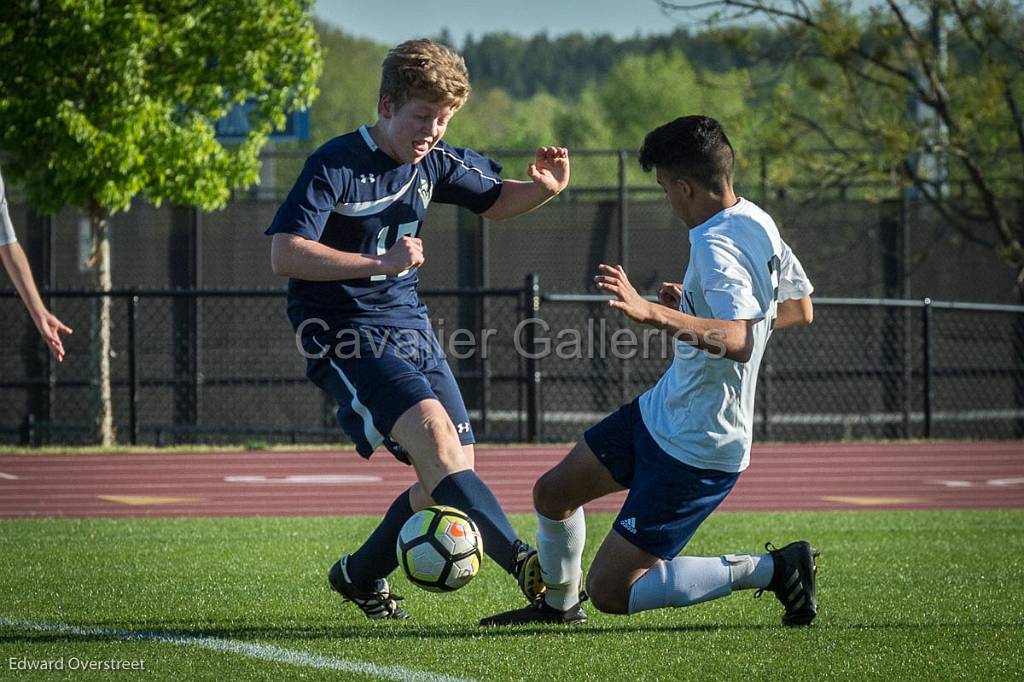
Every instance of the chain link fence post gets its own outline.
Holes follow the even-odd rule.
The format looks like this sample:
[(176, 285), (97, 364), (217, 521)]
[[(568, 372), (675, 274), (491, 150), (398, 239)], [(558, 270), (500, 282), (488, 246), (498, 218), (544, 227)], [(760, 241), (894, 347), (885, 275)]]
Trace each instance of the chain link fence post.
[(924, 298), (922, 313), (922, 386), (923, 408), (924, 438), (928, 439), (932, 437), (934, 391), (933, 390), (933, 345), (932, 341), (933, 321), (932, 317), (933, 311), (930, 298)]
[(128, 354), (129, 425), (129, 436), (131, 445), (137, 445), (139, 440), (138, 407), (138, 391), (139, 387), (137, 369), (137, 332), (139, 297), (133, 290), (129, 290), (127, 313)]
[[(618, 151), (618, 209), (619, 231), (619, 262), (624, 270), (629, 271), (629, 247), (630, 229), (628, 216), (627, 153), (624, 149)], [(620, 374), (619, 378), (620, 392), (620, 402), (628, 403), (633, 393), (631, 385), (631, 364), (628, 355), (624, 355), (620, 360)]]
[(762, 386), (761, 406), (762, 426), (761, 431), (763, 440), (770, 440), (771, 436), (770, 417), (771, 413), (772, 381), (773, 368), (771, 360), (771, 349), (769, 345), (765, 350), (762, 364), (760, 381)]
[[(488, 347), (487, 334), (490, 327), (489, 302), (489, 296), (484, 292), (478, 298), (479, 308), (478, 312), (480, 348), (479, 383), (480, 434), (482, 438), (487, 438), (490, 428), (491, 374), (490, 353)], [(491, 270), (490, 263), (490, 223), (482, 214), (479, 218), (479, 286), (483, 291), (490, 287)]]
[[(541, 439), (543, 430), (541, 414), (542, 406), (542, 380), (539, 355), (537, 347), (535, 323), (525, 325), (526, 380), (527, 442), (537, 442)], [(539, 319), (541, 299), (540, 279), (538, 273), (529, 273), (526, 278), (524, 293), (525, 298), (524, 321)]]

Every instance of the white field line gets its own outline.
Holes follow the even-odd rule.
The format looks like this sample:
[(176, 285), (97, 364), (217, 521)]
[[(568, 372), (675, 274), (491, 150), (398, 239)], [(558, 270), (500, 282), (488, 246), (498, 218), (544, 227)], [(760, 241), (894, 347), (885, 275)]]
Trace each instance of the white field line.
[(193, 637), (142, 631), (121, 631), (104, 628), (76, 626), (57, 623), (48, 623), (18, 620), (0, 617), (0, 627), (53, 633), (75, 636), (102, 637), (119, 640), (153, 642), (236, 654), (256, 659), (308, 668), (313, 668), (360, 674), (379, 679), (396, 680), (402, 682), (473, 682), (469, 679), (443, 675), (395, 666), (356, 661), (258, 643), (208, 637)]
[(17, 480), (18, 476), (11, 474), (0, 472), (0, 479), (13, 480)]

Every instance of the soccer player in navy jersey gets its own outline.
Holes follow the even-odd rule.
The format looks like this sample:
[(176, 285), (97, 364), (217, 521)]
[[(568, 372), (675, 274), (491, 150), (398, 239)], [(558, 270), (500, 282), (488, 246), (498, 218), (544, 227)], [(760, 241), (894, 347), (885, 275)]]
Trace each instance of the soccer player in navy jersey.
[(547, 589), (531, 605), (481, 620), (483, 626), (541, 623), (585, 624), (580, 588), (585, 530), (583, 504), (624, 489), (630, 490), (588, 573), (587, 592), (599, 611), (627, 615), (650, 609), (690, 606), (746, 589), (773, 591), (785, 609), (781, 621), (788, 626), (808, 626), (816, 616), (815, 549), (805, 540), (759, 554), (727, 554), (715, 557), (678, 556), (700, 525), (726, 497), (749, 464), (758, 366), (773, 330), (809, 324), (813, 319), (812, 286), (799, 260), (783, 240), (772, 218), (755, 204), (735, 194), (733, 187), (734, 150), (718, 122), (705, 116), (683, 116), (648, 133), (638, 158), (645, 172), (653, 169), (672, 210), (688, 226), (689, 260), (682, 284), (663, 284), (657, 304), (640, 297), (621, 266), (601, 265), (594, 282), (613, 296), (608, 304), (636, 322), (667, 331), (677, 341), (674, 361), (654, 387), (589, 429), (562, 461), (538, 480), (533, 491), (538, 523), (537, 540), (542, 577)]
[(493, 494), (473, 471), (475, 439), (464, 402), (417, 294), (418, 269), (426, 260), (420, 232), (430, 202), (458, 204), (494, 221), (516, 216), (542, 205), (567, 187), (570, 173), (568, 154), (564, 148), (541, 147), (527, 170), (530, 181), (501, 180), (499, 163), (470, 150), (453, 147), (441, 140), (452, 117), (468, 98), (470, 87), (464, 60), (446, 46), (424, 39), (404, 42), (391, 50), (383, 62), (376, 123), (328, 141), (312, 154), (266, 233), (272, 236), (272, 267), (275, 274), (289, 277), (288, 314), (307, 356), (307, 376), (337, 402), (337, 421), (365, 458), (383, 443), (398, 459), (414, 467), (418, 481), (393, 502), (375, 531), (357, 551), (342, 556), (328, 571), (329, 586), (373, 618), (408, 618), (385, 579), (397, 566), (395, 547), (399, 529), (414, 511), (436, 503), (462, 509), (479, 525), (486, 554), (515, 577), (529, 600), (542, 589), (534, 551), (517, 537)]

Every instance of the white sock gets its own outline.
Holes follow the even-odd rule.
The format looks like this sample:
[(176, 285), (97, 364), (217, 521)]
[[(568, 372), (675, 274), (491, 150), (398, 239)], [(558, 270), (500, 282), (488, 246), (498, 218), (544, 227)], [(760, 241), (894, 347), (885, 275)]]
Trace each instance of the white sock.
[(729, 554), (721, 558), (729, 565), (732, 590), (747, 589), (758, 589), (767, 587), (772, 578), (774, 570), (774, 563), (770, 554), (758, 554), (754, 555), (740, 554)]
[(683, 607), (726, 596), (732, 593), (732, 584), (729, 565), (722, 556), (713, 558), (680, 556), (670, 561), (659, 562), (634, 583), (630, 592), (628, 610), (630, 614), (652, 609), (668, 607)]
[(634, 583), (631, 589), (628, 610), (631, 614), (646, 610), (668, 607), (683, 607), (727, 596), (735, 590), (767, 587), (774, 569), (772, 557), (767, 554), (755, 555), (728, 555), (713, 558), (680, 556), (670, 561), (659, 562)]
[(567, 610), (579, 602), (580, 581), (582, 576), (582, 557), (586, 533), (583, 509), (579, 508), (565, 520), (556, 520), (548, 518), (538, 513), (537, 549), (542, 576), (546, 589), (544, 600), (549, 606), (561, 610)]

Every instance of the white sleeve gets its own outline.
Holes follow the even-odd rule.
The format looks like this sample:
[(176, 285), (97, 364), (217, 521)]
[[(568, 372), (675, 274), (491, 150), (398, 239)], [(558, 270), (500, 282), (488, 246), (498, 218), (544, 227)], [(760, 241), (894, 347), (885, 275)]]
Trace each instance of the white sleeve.
[(697, 242), (692, 250), (701, 288), (714, 319), (723, 320), (757, 320), (765, 317), (765, 312), (755, 296), (752, 274), (743, 266), (735, 247), (726, 240), (709, 239)]
[(2, 176), (0, 174), (0, 246), (14, 244), (17, 240), (9, 214)]
[(812, 293), (814, 289), (799, 260), (788, 245), (782, 240), (781, 259), (779, 281), (779, 302), (806, 297)]

